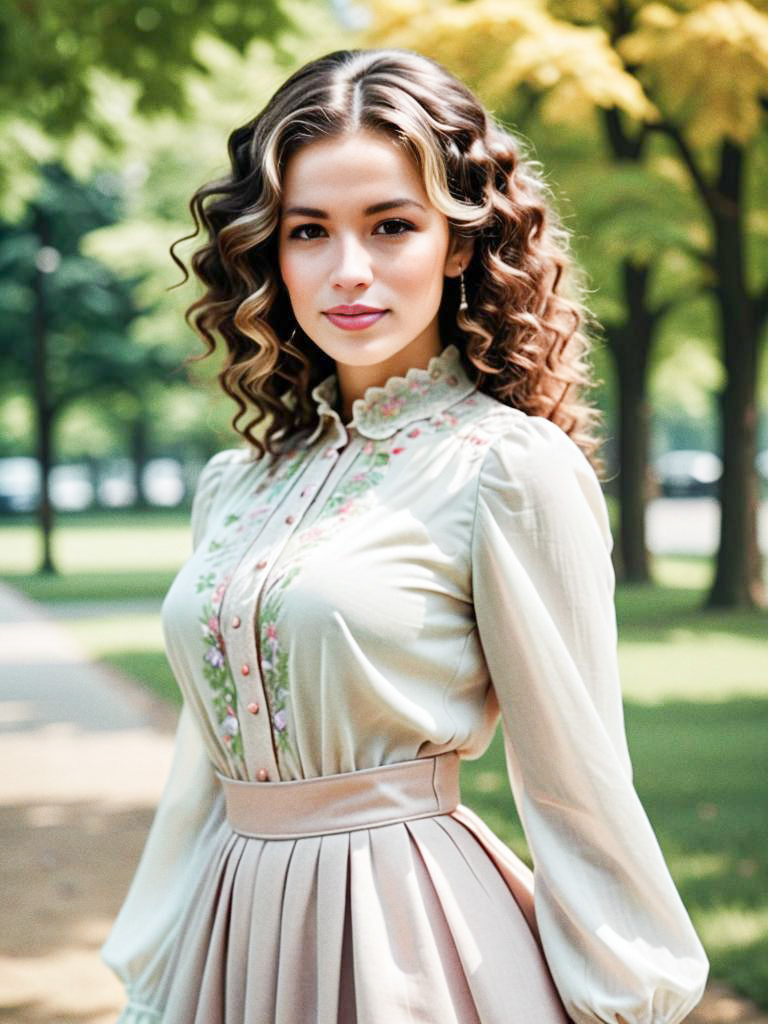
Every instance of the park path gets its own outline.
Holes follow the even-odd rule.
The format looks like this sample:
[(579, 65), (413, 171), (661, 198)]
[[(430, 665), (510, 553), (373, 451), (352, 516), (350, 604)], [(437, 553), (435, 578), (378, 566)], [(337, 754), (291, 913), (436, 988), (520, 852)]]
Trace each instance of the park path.
[[(170, 763), (176, 713), (126, 678), (86, 658), (63, 627), (38, 606), (0, 582), (0, 829), (3, 837), (0, 870), (4, 897), (0, 902), (0, 1019), (7, 1024), (113, 1024), (123, 999), (121, 986), (97, 955), (132, 876)], [(768, 1024), (768, 1016), (714, 982), (698, 1010), (688, 1018), (688, 1024)]]

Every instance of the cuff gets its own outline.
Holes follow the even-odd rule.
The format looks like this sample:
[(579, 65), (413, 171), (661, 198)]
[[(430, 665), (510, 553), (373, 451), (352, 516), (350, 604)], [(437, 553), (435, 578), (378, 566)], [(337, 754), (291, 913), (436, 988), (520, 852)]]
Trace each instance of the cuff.
[(117, 1024), (161, 1024), (162, 1018), (162, 1011), (130, 999), (118, 1019)]

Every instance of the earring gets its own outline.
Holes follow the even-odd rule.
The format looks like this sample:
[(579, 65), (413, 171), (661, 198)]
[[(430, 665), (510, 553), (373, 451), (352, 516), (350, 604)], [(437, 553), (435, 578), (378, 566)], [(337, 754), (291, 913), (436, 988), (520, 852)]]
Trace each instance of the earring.
[(460, 293), (459, 312), (465, 312), (468, 308), (466, 291), (463, 268), (460, 272)]

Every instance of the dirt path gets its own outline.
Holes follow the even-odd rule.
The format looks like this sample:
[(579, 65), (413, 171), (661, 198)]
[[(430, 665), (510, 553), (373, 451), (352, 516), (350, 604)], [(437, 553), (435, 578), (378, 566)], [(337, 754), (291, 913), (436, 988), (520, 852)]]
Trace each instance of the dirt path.
[[(0, 832), (3, 836), (0, 873), (4, 898), (0, 902), (0, 1019), (7, 1024), (114, 1024), (123, 999), (122, 987), (97, 955), (133, 874), (170, 762), (176, 714), (115, 673), (87, 661), (63, 628), (48, 618), (42, 609), (0, 584)], [(768, 1016), (715, 983), (688, 1024), (768, 1024)]]

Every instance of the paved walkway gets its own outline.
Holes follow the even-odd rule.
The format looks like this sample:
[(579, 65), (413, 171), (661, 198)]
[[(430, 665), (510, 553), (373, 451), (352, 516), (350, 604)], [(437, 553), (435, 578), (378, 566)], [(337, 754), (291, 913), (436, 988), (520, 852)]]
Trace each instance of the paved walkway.
[[(0, 902), (0, 1019), (7, 1024), (113, 1024), (122, 1001), (122, 988), (97, 954), (130, 881), (169, 766), (176, 715), (130, 681), (84, 657), (62, 625), (46, 615), (44, 610), (0, 583), (0, 829), (3, 835), (0, 870), (4, 898)], [(768, 1017), (714, 983), (697, 1013), (688, 1018), (688, 1024), (768, 1024)]]
[(62, 627), (46, 617), (41, 608), (0, 584), (0, 831), (3, 835), (0, 868), (4, 897), (0, 904), (0, 1020), (12, 1024), (113, 1024), (122, 1002), (122, 987), (97, 955), (134, 870), (167, 772), (172, 749), (175, 714), (109, 669), (89, 662)]

